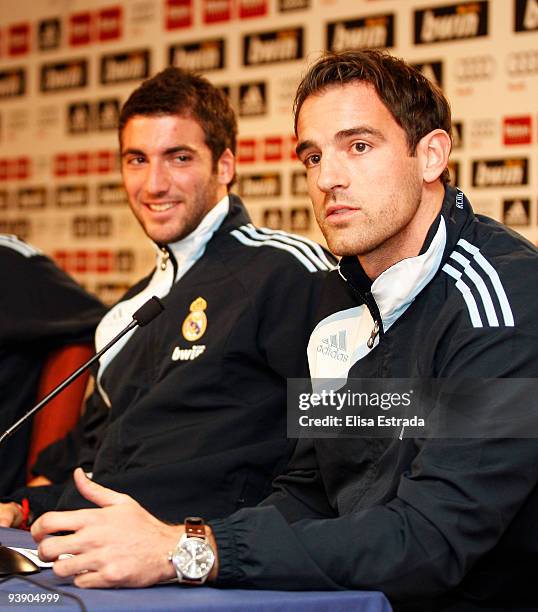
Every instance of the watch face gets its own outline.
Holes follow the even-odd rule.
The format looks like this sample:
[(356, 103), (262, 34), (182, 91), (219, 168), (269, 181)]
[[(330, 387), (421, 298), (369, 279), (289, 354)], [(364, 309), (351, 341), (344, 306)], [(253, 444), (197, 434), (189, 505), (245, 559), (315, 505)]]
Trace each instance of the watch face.
[(207, 542), (201, 538), (189, 537), (182, 541), (176, 549), (173, 555), (172, 560), (175, 566), (183, 576), (185, 578), (193, 580), (204, 578), (209, 574), (214, 563), (215, 557), (211, 548)]

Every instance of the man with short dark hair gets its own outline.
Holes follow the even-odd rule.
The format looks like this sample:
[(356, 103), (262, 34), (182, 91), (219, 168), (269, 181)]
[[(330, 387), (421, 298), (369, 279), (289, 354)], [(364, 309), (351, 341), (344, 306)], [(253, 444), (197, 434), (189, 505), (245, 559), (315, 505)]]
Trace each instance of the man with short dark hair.
[[(297, 152), (307, 171), (308, 186), (317, 219), (331, 248), (342, 257), (338, 272), (330, 273), (308, 350), (311, 377), (346, 384), (354, 379), (419, 379), (424, 381), (518, 379), (500, 387), (502, 394), (486, 399), (482, 385), (464, 417), (480, 420), (490, 401), (500, 408), (501, 417), (525, 407), (532, 415), (538, 357), (538, 328), (535, 305), (538, 256), (534, 247), (499, 223), (474, 214), (462, 191), (446, 186), (446, 169), (451, 146), (449, 106), (439, 90), (408, 64), (382, 52), (369, 50), (326, 55), (313, 65), (299, 87), (296, 102)], [(206, 526), (199, 517), (176, 527), (159, 523), (131, 500), (75, 475), (80, 492), (106, 509), (94, 511), (106, 524), (78, 531), (76, 515), (46, 515), (32, 529), (45, 559), (57, 559), (60, 553), (74, 552), (76, 557), (54, 563), (59, 576), (75, 575), (78, 586), (144, 585), (177, 575), (182, 582), (276, 589), (373, 589), (383, 591), (393, 603), (424, 610), (514, 609), (526, 602), (535, 602), (534, 585), (538, 541), (536, 525), (538, 445), (536, 431), (522, 432), (515, 425), (513, 437), (444, 435), (412, 437), (402, 431), (394, 437), (329, 437), (301, 440), (285, 473), (274, 482), (274, 493), (257, 508), (246, 508)], [(319, 348), (330, 335), (347, 340), (339, 344), (342, 360)], [(121, 521), (133, 520), (137, 541), (126, 543), (117, 528)], [(433, 396), (429, 411), (449, 423), (453, 415)], [(75, 530), (73, 537), (43, 539), (58, 530)], [(98, 543), (99, 553), (84, 543)], [(167, 561), (166, 550), (175, 551)]]
[[(175, 68), (168, 68), (137, 87), (121, 109), (119, 130), (122, 176), (133, 213), (157, 248), (156, 270), (129, 290), (125, 297), (103, 317), (95, 335), (98, 350), (130, 322), (132, 313), (154, 294), (161, 298), (166, 310), (152, 324), (127, 334), (101, 358), (90, 406), (95, 413), (106, 414), (106, 426), (94, 457), (81, 450), (82, 463), (96, 481), (134, 496), (146, 509), (165, 520), (180, 521), (185, 514), (200, 513), (210, 516), (224, 516), (241, 507), (255, 504), (268, 494), (272, 478), (285, 467), (295, 443), (286, 437), (286, 379), (306, 374), (304, 354), (322, 281), (334, 260), (315, 242), (294, 235), (254, 227), (239, 197), (227, 192), (235, 176), (236, 120), (226, 96), (203, 77)], [(35, 516), (53, 508), (72, 509), (92, 505), (70, 484), (60, 490), (48, 488), (18, 492), (19, 498), (26, 493)], [(1, 514), (17, 508), (13, 505), (0, 509)]]

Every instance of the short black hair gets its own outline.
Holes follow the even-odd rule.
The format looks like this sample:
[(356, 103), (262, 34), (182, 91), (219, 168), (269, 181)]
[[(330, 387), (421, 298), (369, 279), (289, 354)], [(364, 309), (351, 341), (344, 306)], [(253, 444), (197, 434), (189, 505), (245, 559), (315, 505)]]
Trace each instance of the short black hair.
[(138, 88), (133, 91), (121, 109), (119, 120), (119, 133), (120, 145), (123, 130), (129, 119), (136, 115), (153, 116), (176, 115), (193, 118), (200, 124), (205, 136), (205, 142), (211, 151), (214, 168), (222, 154), (228, 147), (235, 155), (237, 134), (237, 123), (235, 115), (225, 94), (202, 76), (176, 67), (168, 67), (151, 78), (144, 81)]

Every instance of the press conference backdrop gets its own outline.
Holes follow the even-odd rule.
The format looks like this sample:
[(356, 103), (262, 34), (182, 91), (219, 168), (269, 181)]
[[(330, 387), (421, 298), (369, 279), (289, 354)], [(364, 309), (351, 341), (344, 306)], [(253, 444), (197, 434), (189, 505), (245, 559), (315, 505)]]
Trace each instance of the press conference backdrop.
[(228, 94), (239, 116), (239, 177), (236, 187), (257, 224), (319, 238), (307, 196), (304, 170), (295, 157), (290, 105), (300, 76), (323, 49), (383, 47), (411, 62), (442, 87), (452, 104), (454, 120), (454, 146), (451, 165), (453, 179), (471, 198), (477, 210), (506, 223), (536, 243), (538, 239), (538, 0), (202, 0), (1, 0), (0, 9), (0, 232), (16, 233), (51, 254), (59, 264), (107, 301), (115, 299), (131, 282), (152, 267), (153, 252), (128, 209), (118, 166), (116, 126), (119, 107), (138, 82), (170, 64), (198, 70)]

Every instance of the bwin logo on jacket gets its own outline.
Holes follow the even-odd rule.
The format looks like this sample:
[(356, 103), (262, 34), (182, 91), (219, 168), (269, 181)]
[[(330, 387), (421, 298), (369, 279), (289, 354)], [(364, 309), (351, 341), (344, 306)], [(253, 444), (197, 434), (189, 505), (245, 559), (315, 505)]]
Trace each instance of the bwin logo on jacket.
[(172, 356), (172, 361), (189, 361), (195, 359), (204, 353), (206, 346), (204, 345), (194, 345), (189, 349), (183, 349), (177, 346), (174, 349)]
[(346, 363), (348, 359), (346, 337), (346, 330), (342, 330), (337, 333), (331, 334), (327, 337), (322, 339), (321, 343), (318, 346), (317, 351), (331, 358)]

